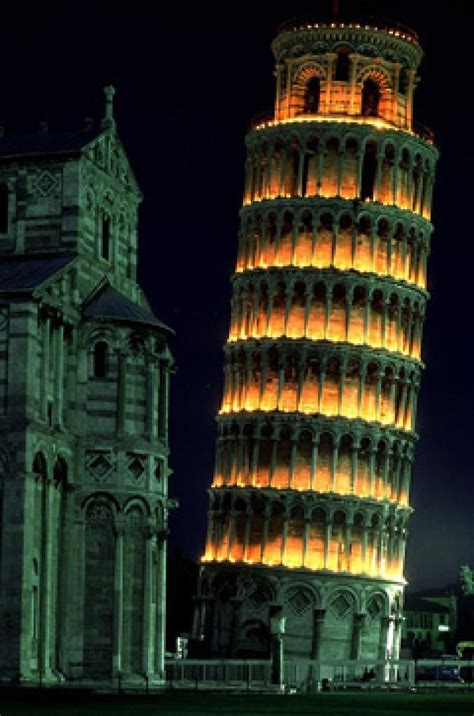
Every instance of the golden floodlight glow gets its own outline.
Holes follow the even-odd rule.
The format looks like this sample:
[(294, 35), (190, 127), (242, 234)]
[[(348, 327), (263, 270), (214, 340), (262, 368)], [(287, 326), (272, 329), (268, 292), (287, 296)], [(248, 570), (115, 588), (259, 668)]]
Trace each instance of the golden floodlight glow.
[(258, 131), (265, 128), (296, 123), (329, 123), (365, 125), (373, 128), (378, 131), (391, 131), (417, 137), (432, 144), (433, 142), (423, 137), (413, 130), (397, 126), (393, 123), (379, 117), (367, 117), (356, 115), (329, 114), (325, 115), (312, 115), (299, 116), (282, 119), (273, 119), (265, 120), (255, 126), (253, 131)]
[[(393, 614), (401, 610), (407, 525), (410, 514), (410, 480), (416, 439), (416, 407), (422, 369), (421, 341), (427, 301), (426, 278), (432, 228), (430, 220), (437, 153), (430, 130), (413, 123), (413, 95), (420, 52), (394, 39), (418, 42), (396, 28), (381, 30), (364, 25), (302, 25), (303, 38), (281, 33), (274, 42), (277, 91), (273, 118), (257, 119), (246, 138), (247, 155), (237, 261), (232, 283), (231, 319), (225, 354), (223, 398), (218, 415), (215, 467), (210, 493), (208, 531), (203, 559), (206, 598), (214, 578), (246, 579), (283, 585), (282, 613), (289, 614), (288, 590), (365, 589), (368, 578), (378, 581)], [(367, 30), (386, 48), (376, 60), (366, 49)], [(360, 634), (354, 630), (344, 644), (345, 653), (361, 653)], [(318, 42), (318, 26), (333, 50), (311, 52), (311, 42)], [(345, 37), (354, 54), (337, 53)], [(322, 641), (332, 639), (333, 626), (321, 629)], [(378, 638), (377, 652), (387, 649), (383, 636)]]

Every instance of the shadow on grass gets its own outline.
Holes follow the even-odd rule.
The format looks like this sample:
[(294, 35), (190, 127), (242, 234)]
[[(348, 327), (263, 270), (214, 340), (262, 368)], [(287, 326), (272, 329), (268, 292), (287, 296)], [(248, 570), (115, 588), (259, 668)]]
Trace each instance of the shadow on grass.
[(406, 716), (453, 716), (457, 714), (474, 715), (474, 694), (438, 692), (432, 694), (358, 693), (277, 696), (273, 695), (222, 694), (188, 693), (181, 692), (152, 695), (100, 695), (77, 690), (54, 691), (22, 689), (9, 690), (1, 689), (0, 694), (0, 716), (29, 716), (40, 714), (55, 716), (181, 716), (188, 714), (210, 715), (215, 714), (236, 716), (240, 714), (283, 716), (313, 715), (322, 716), (395, 716), (399, 714)]

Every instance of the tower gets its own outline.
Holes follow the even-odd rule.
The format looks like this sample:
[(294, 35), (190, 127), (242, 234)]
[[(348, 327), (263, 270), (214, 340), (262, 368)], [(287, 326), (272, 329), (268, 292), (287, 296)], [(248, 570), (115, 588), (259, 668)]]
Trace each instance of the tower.
[(16, 136), (5, 133), (0, 139), (0, 434), (0, 679), (32, 683), (55, 683), (62, 681), (111, 683), (111, 679), (159, 684), (163, 682), (168, 455), (167, 424), (169, 379), (172, 357), (167, 343), (172, 332), (154, 316), (137, 281), (137, 212), (142, 196), (116, 129), (112, 104), (114, 90), (107, 87), (105, 117), (98, 125), (88, 121), (82, 130), (52, 133), (43, 123), (39, 132)]
[(413, 124), (413, 95), (422, 53), (416, 33), (394, 24), (380, 26), (337, 22), (292, 24), (281, 27), (272, 46), (276, 61), (276, 96), (273, 114), (256, 119), (246, 138), (247, 160), (237, 265), (233, 278), (230, 335), (225, 348), (225, 380), (222, 406), (217, 419), (216, 468), (209, 496), (208, 530), (195, 610), (195, 637), (204, 641), (210, 655), (268, 656), (271, 617), (278, 615), (286, 619), (285, 650), (289, 656), (317, 660), (397, 657), (399, 652), (404, 584), (403, 571), (409, 507), (410, 475), (416, 438), (416, 404), (422, 368), (421, 337), (427, 299), (426, 267), (432, 230), (430, 219), (434, 172), (438, 154), (429, 131)]

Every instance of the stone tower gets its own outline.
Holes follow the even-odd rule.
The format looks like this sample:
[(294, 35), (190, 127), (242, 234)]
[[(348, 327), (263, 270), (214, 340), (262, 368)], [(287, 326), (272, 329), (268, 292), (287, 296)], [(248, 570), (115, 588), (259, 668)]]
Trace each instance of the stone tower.
[(427, 298), (426, 267), (431, 235), (431, 200), (437, 152), (430, 132), (413, 124), (413, 94), (422, 52), (415, 32), (395, 25), (311, 24), (282, 26), (273, 43), (276, 66), (276, 99), (273, 114), (256, 119), (246, 139), (247, 155), (245, 187), (237, 264), (234, 276), (230, 333), (225, 350), (225, 386), (218, 424), (215, 476), (209, 494), (208, 534), (195, 611), (195, 637), (204, 641), (210, 655), (267, 656), (271, 616), (286, 618), (285, 651), (289, 656), (318, 660), (397, 657), (400, 642), (410, 478), (415, 442), (416, 403), (422, 368), (420, 345)]
[(36, 134), (20, 136), (5, 134), (0, 138), (0, 548), (0, 679), (32, 682), (136, 680), (159, 684), (163, 680), (168, 456), (167, 422), (169, 373), (173, 361), (167, 344), (171, 331), (154, 316), (136, 280), (137, 260), (137, 212), (142, 196), (116, 130), (112, 108), (113, 88), (106, 88), (106, 114), (99, 127), (90, 122), (80, 131), (50, 132), (44, 124)]

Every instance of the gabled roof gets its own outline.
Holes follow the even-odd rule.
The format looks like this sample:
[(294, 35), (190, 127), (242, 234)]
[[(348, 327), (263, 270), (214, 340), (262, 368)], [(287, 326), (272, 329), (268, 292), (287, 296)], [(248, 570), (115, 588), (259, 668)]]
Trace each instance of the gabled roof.
[(68, 255), (63, 256), (45, 257), (40, 258), (31, 256), (15, 257), (1, 257), (0, 264), (0, 292), (31, 291), (50, 278), (62, 269), (72, 261), (75, 257)]
[(107, 284), (85, 302), (82, 309), (83, 316), (97, 320), (109, 320), (148, 324), (156, 327), (173, 334), (173, 330), (161, 322), (154, 316), (152, 312), (145, 309), (118, 291), (108, 284)]
[(0, 137), (0, 157), (5, 158), (10, 157), (23, 156), (73, 153), (78, 152), (95, 139), (105, 130), (98, 126), (78, 130), (60, 131), (49, 131), (44, 133), (36, 132), (21, 134), (12, 134), (6, 133)]

